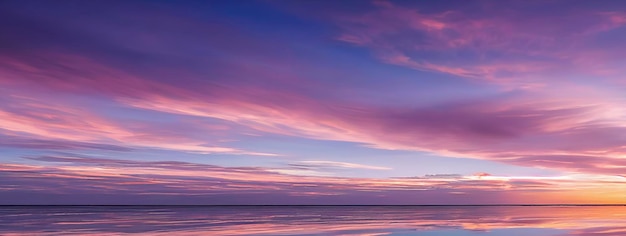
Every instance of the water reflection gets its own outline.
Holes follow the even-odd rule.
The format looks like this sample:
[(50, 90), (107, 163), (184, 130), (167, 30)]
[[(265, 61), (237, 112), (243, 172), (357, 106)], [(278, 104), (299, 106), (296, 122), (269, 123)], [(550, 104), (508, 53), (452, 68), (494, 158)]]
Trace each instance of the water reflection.
[(621, 206), (492, 206), (488, 207), (468, 206), (425, 207), (421, 206), (343, 206), (339, 207), (317, 206), (263, 207), (132, 207), (125, 206), (111, 207), (0, 207), (0, 235), (119, 234), (172, 235), (368, 235), (545, 235), (598, 235), (609, 236), (626, 235), (626, 206)]

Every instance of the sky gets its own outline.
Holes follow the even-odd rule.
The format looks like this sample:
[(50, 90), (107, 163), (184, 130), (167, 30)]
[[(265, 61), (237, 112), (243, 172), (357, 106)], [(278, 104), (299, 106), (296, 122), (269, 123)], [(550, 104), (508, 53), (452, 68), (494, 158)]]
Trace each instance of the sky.
[(487, 204), (626, 204), (626, 4), (619, 0), (482, 1), (478, 0), (404, 1), (225, 1), (3, 0), (0, 5), (0, 204)]

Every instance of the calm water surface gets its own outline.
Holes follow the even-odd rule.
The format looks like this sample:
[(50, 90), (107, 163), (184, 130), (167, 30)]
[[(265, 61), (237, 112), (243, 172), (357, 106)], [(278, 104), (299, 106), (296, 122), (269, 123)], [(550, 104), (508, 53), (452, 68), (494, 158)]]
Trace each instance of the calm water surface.
[(0, 207), (0, 235), (214, 235), (445, 235), (458, 236), (473, 235), (532, 236), (553, 235), (626, 236), (626, 206), (366, 206), (229, 206), (141, 207), (120, 206), (30, 207)]

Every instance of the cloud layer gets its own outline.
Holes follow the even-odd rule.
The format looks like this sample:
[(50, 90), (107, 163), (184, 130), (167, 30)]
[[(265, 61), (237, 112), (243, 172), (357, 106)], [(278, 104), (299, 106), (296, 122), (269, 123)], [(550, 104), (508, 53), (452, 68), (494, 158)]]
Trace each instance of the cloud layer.
[[(99, 195), (94, 204), (110, 204), (119, 200), (123, 204), (137, 204), (138, 196), (149, 197), (139, 201), (143, 204), (158, 204), (160, 196), (175, 200), (179, 204), (234, 204), (245, 204), (252, 196), (258, 196), (259, 204), (321, 204), (328, 200), (337, 205), (350, 198), (353, 204), (442, 204), (451, 201), (461, 204), (486, 204), (553, 203), (610, 202), (625, 192), (609, 186), (622, 186), (626, 181), (623, 177), (591, 177), (587, 176), (539, 177), (512, 177), (492, 176), (483, 173), (471, 176), (447, 175), (380, 179), (310, 176), (290, 174), (271, 169), (247, 167), (223, 167), (212, 165), (170, 161), (153, 162), (98, 158), (66, 154), (62, 156), (42, 156), (28, 157), (29, 160), (52, 164), (44, 166), (39, 165), (5, 164), (0, 171), (2, 178), (0, 188), (9, 193), (1, 204), (43, 204), (47, 201), (55, 201), (54, 204), (85, 204), (95, 199), (80, 199), (86, 195)], [(310, 161), (303, 164), (317, 168), (322, 165), (349, 168), (382, 168), (344, 163)], [(575, 194), (590, 191), (603, 192), (594, 199), (581, 199)], [(69, 195), (62, 199), (47, 198), (41, 199), (42, 195)], [(532, 200), (524, 199), (523, 195), (532, 195), (542, 193)], [(291, 167), (303, 168), (302, 164)]]
[[(311, 3), (306, 7), (324, 13), (316, 16), (301, 11), (304, 5), (253, 3), (256, 14), (250, 14), (245, 7), (205, 2), (195, 7), (177, 3), (82, 2), (70, 1), (55, 4), (38, 1), (35, 7), (15, 1), (0, 2), (0, 26), (7, 32), (0, 39), (7, 50), (0, 51), (0, 148), (10, 153), (0, 159), (5, 190), (19, 200), (25, 191), (91, 194), (97, 193), (139, 195), (144, 194), (193, 196), (243, 193), (285, 196), (281, 201), (310, 202), (299, 196), (315, 196), (333, 202), (347, 201), (348, 195), (365, 196), (374, 203), (378, 193), (398, 199), (423, 194), (430, 201), (460, 201), (455, 194), (475, 194), (476, 201), (515, 202), (534, 191), (546, 192), (544, 201), (552, 202), (560, 193), (580, 202), (608, 201), (623, 193), (606, 187), (620, 184), (626, 170), (626, 102), (622, 63), (626, 17), (620, 7), (607, 3), (589, 6), (567, 2), (517, 2), (511, 5), (476, 1), (446, 7), (435, 4), (383, 1), (363, 2), (347, 8), (343, 3)], [(346, 174), (393, 173), (402, 163), (382, 154), (374, 158), (355, 153), (362, 149), (405, 155), (466, 158), (479, 160), (486, 166), (496, 163), (557, 172), (551, 176), (493, 176), (471, 177), (465, 172), (457, 179), (351, 177)], [(329, 150), (350, 145), (352, 152), (319, 153), (301, 147), (325, 141)], [(601, 200), (581, 197), (592, 188), (611, 193)], [(468, 166), (467, 172), (487, 171), (482, 165)], [(281, 145), (269, 145), (277, 140), (287, 140)], [(484, 199), (491, 191), (499, 194)], [(425, 158), (422, 166), (432, 165)]]

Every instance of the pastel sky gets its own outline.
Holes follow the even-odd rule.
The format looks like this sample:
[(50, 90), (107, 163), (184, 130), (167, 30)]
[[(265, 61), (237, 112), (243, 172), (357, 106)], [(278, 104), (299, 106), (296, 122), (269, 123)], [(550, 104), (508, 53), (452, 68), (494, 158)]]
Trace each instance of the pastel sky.
[(626, 203), (626, 5), (623, 1), (533, 0), (481, 1), (477, 0), (401, 1), (220, 1), (0, 0), (0, 204), (453, 204)]

